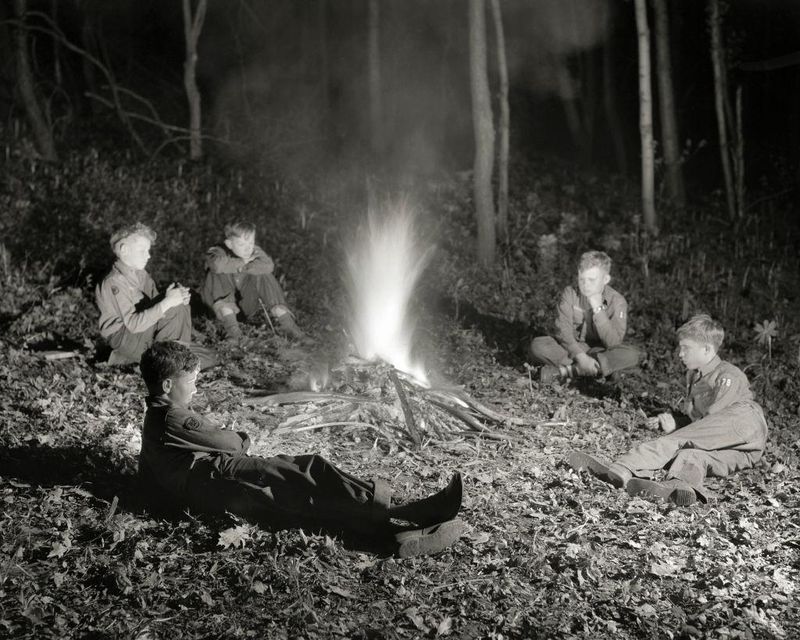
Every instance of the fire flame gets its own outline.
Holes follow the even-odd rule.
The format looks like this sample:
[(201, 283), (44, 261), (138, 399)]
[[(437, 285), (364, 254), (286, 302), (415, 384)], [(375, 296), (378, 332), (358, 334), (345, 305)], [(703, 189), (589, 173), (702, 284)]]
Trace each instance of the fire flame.
[(414, 323), (409, 305), (414, 288), (430, 257), (430, 248), (423, 248), (417, 238), (414, 212), (404, 205), (395, 205), (384, 216), (371, 211), (357, 244), (347, 252), (347, 272), (353, 313), (351, 331), (358, 354), (368, 360), (381, 359), (426, 385), (427, 377), (423, 365), (413, 359), (413, 343)]

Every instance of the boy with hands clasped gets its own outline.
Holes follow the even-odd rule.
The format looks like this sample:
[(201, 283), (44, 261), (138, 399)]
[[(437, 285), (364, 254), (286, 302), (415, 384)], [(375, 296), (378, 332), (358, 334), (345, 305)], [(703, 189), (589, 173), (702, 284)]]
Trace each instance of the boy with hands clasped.
[[(627, 491), (631, 495), (645, 495), (668, 500), (679, 505), (690, 505), (699, 497), (706, 500), (709, 496), (702, 486), (705, 476), (724, 477), (739, 470), (751, 468), (762, 456), (767, 436), (767, 425), (761, 408), (754, 400), (746, 375), (735, 365), (720, 359), (718, 352), (724, 338), (724, 331), (721, 325), (704, 313), (693, 317), (678, 329), (679, 355), (687, 369), (687, 391), (682, 414), (661, 413), (654, 421), (666, 435), (639, 445), (609, 464), (582, 452), (573, 452), (569, 457), (568, 464), (576, 470), (586, 469), (601, 479)], [(653, 473), (668, 467), (666, 480), (661, 482), (652, 481)]]
[(101, 335), (113, 350), (109, 359), (109, 364), (121, 364), (138, 362), (146, 348), (156, 341), (175, 340), (189, 344), (191, 337), (191, 316), (189, 308), (190, 293), (188, 288), (176, 283), (170, 284), (163, 295), (159, 295), (154, 281), (145, 268), (150, 258), (150, 249), (156, 238), (155, 232), (143, 223), (136, 224), (119, 229), (112, 234), (109, 242), (117, 259), (109, 272), (95, 290), (96, 303), (100, 311), (99, 327)]
[(596, 377), (600, 375), (607, 376), (617, 371), (637, 366), (640, 358), (639, 350), (632, 346), (623, 344), (627, 326), (627, 303), (624, 297), (609, 285), (610, 279), (611, 259), (606, 253), (598, 251), (588, 251), (581, 256), (578, 268), (578, 291), (572, 286), (567, 286), (563, 291), (557, 308), (556, 335), (536, 337), (530, 345), (530, 356), (533, 363), (540, 365), (540, 382), (547, 384), (555, 380), (579, 376)]

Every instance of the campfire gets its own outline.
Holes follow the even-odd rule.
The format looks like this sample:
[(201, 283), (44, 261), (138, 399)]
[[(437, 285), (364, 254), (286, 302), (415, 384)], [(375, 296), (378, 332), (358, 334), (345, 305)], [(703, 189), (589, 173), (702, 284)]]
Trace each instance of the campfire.
[(248, 398), (245, 403), (256, 406), (271, 405), (289, 407), (287, 416), (273, 433), (340, 427), (371, 429), (401, 446), (403, 441), (410, 441), (416, 448), (431, 442), (473, 437), (495, 440), (513, 440), (511, 436), (494, 431), (485, 424), (524, 423), (520, 419), (500, 414), (471, 397), (460, 387), (431, 387), (424, 363), (414, 355), (414, 323), (412, 297), (415, 287), (431, 256), (432, 247), (419, 241), (413, 212), (401, 204), (384, 217), (371, 213), (355, 244), (347, 252), (346, 275), (351, 306), (350, 335), (356, 353), (337, 365), (309, 377), (309, 389)]

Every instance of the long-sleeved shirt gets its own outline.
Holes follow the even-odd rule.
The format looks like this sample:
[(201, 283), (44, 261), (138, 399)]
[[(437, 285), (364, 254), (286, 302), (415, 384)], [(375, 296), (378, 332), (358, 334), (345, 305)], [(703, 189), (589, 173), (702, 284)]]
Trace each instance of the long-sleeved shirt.
[(155, 283), (147, 271), (133, 269), (117, 260), (103, 280), (95, 289), (95, 299), (100, 312), (99, 325), (101, 335), (105, 338), (110, 337), (123, 327), (132, 333), (141, 333), (157, 323), (163, 316), (165, 312), (155, 299), (159, 295)]
[(687, 371), (687, 392), (682, 407), (684, 416), (676, 416), (676, 422), (681, 426), (719, 412), (738, 402), (753, 402), (754, 398), (746, 375), (736, 366), (715, 356), (711, 361), (699, 369)]
[(244, 433), (222, 429), (219, 425), (188, 409), (173, 406), (167, 397), (147, 397), (147, 409), (144, 420), (140, 458), (140, 473), (149, 474), (150, 479), (179, 499), (183, 498), (191, 469), (196, 460), (226, 454), (237, 456), (245, 455), (250, 445), (249, 437)]
[(627, 303), (624, 297), (610, 286), (605, 286), (603, 293), (603, 308), (595, 314), (587, 297), (581, 294), (572, 286), (568, 286), (563, 291), (557, 307), (556, 330), (556, 339), (568, 352), (571, 357), (587, 352), (591, 347), (613, 347), (622, 343), (627, 327)]
[(237, 256), (224, 245), (215, 245), (206, 252), (206, 267), (210, 272), (220, 274), (224, 273), (231, 274), (268, 274), (273, 272), (274, 268), (273, 260), (259, 247), (255, 246), (253, 250), (253, 260), (246, 262)]

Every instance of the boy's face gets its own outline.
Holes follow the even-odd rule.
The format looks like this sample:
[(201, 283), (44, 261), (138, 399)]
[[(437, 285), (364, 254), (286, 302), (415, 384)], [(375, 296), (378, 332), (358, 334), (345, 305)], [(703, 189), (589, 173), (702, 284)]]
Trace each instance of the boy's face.
[(692, 339), (686, 338), (679, 341), (679, 356), (686, 367), (690, 370), (695, 370), (700, 368), (712, 360), (716, 354), (716, 351), (712, 345), (705, 343), (701, 343)]
[(255, 244), (255, 233), (251, 233), (240, 236), (232, 236), (226, 239), (225, 242), (226, 246), (238, 257), (244, 260), (250, 258), (253, 252)]
[(604, 288), (610, 281), (610, 276), (605, 270), (600, 267), (594, 266), (579, 272), (578, 277), (578, 283), (580, 291), (584, 296), (588, 297), (595, 295), (602, 294)]
[(191, 372), (178, 374), (169, 378), (163, 382), (163, 390), (174, 406), (187, 408), (192, 398), (197, 393), (196, 383), (199, 371), (199, 368)]
[(132, 235), (122, 241), (119, 247), (118, 254), (119, 259), (127, 266), (133, 269), (139, 270), (143, 270), (149, 260), (151, 243), (146, 237), (139, 235)]

